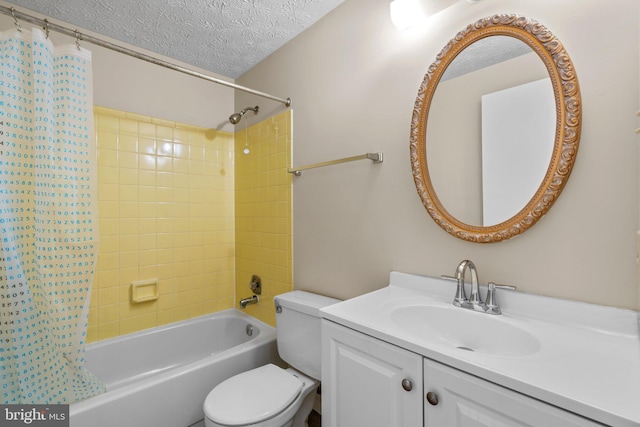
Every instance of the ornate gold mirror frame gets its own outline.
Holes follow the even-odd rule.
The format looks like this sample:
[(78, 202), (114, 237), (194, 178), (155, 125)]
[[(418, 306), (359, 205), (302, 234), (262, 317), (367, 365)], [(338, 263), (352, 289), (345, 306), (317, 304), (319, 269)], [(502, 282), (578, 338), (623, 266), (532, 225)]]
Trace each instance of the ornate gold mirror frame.
[[(473, 242), (484, 243), (498, 242), (517, 236), (534, 225), (551, 207), (560, 194), (570, 175), (578, 149), (581, 125), (581, 101), (579, 85), (572, 61), (559, 40), (543, 25), (531, 19), (515, 15), (494, 15), (477, 21), (458, 33), (440, 52), (429, 68), (419, 89), (411, 121), (410, 148), (411, 162), (415, 185), (424, 206), (435, 222), (446, 231), (458, 238)], [(549, 166), (542, 182), (531, 200), (515, 215), (502, 223), (490, 226), (475, 226), (464, 223), (449, 214), (438, 198), (431, 181), (427, 164), (427, 149), (426, 133), (429, 110), (435, 91), (442, 76), (449, 65), (463, 49), (483, 38), (496, 35), (511, 36), (523, 41), (540, 57), (548, 71), (554, 92), (556, 111), (556, 125), (554, 146)]]

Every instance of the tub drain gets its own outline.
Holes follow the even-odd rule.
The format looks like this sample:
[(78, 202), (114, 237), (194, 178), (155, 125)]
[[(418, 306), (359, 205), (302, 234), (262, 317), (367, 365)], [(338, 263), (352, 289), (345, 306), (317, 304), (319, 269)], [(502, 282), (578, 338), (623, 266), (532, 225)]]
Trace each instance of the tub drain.
[(253, 328), (251, 324), (247, 324), (245, 329), (248, 336), (252, 336), (253, 332)]
[(458, 346), (457, 348), (462, 350), (474, 352), (475, 350), (471, 348), (464, 346)]

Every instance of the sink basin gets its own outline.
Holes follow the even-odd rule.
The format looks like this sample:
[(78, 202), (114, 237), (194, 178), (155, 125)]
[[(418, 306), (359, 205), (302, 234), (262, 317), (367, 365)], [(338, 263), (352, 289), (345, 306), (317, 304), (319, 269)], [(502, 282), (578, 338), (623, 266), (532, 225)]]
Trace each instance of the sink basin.
[(495, 316), (452, 306), (413, 305), (396, 308), (391, 314), (392, 321), (409, 333), (415, 334), (422, 339), (437, 339), (462, 351), (470, 351), (490, 355), (512, 357), (524, 356), (536, 353), (540, 348), (540, 342), (536, 337), (522, 328), (511, 323), (501, 316)]

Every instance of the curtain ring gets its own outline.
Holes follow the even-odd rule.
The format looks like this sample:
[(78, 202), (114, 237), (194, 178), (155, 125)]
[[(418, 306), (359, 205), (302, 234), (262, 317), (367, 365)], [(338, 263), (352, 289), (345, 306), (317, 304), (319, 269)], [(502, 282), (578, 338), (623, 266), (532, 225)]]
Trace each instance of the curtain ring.
[(15, 10), (12, 6), (10, 9), (11, 13), (12, 18), (13, 17), (16, 28), (19, 32), (22, 32), (22, 30), (17, 18), (15, 14)]
[(77, 29), (75, 30), (74, 31), (76, 39), (76, 46), (78, 50), (82, 49), (80, 47), (81, 34)]
[(50, 38), (49, 37), (50, 30), (49, 25), (49, 23), (47, 19), (44, 19), (45, 25), (44, 27), (46, 39)]

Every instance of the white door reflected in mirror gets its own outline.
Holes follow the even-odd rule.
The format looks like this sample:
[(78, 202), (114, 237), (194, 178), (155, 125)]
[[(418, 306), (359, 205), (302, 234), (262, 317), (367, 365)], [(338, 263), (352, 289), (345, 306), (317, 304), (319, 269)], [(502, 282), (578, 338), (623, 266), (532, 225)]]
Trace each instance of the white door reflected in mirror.
[(532, 198), (545, 176), (552, 155), (555, 130), (555, 101), (550, 79), (546, 78), (538, 81), (521, 85), (482, 96), (482, 225), (487, 226), (502, 223), (517, 214)]

